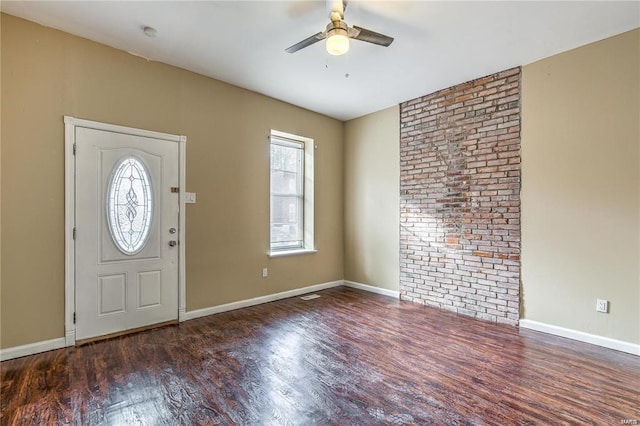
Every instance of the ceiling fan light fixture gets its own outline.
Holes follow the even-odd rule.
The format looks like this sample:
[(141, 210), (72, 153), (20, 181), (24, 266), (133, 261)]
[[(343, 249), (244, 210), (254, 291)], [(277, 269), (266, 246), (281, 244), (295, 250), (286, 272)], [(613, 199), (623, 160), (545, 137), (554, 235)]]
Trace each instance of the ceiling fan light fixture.
[(349, 38), (346, 30), (341, 28), (336, 28), (328, 31), (328, 36), (326, 42), (326, 49), (329, 54), (337, 56), (342, 55), (348, 52), (349, 48)]
[(328, 23), (324, 32), (319, 32), (285, 49), (286, 52), (293, 53), (310, 46), (322, 40), (325, 40), (325, 46), (328, 53), (336, 56), (343, 55), (349, 51), (350, 45), (350, 39), (352, 39), (387, 47), (393, 42), (394, 38), (361, 27), (355, 26), (349, 27), (344, 20), (344, 11), (347, 5), (347, 0), (332, 0), (332, 7), (329, 18), (330, 22)]

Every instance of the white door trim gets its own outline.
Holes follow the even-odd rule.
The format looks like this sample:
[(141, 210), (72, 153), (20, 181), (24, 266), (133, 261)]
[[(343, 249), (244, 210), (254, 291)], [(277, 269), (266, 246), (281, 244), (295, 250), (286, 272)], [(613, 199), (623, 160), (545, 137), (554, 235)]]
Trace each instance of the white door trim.
[(76, 127), (80, 127), (164, 140), (179, 143), (179, 222), (178, 239), (179, 243), (178, 284), (178, 321), (184, 321), (186, 308), (185, 239), (185, 204), (186, 172), (186, 136), (175, 135), (127, 127), (81, 119), (69, 116), (64, 116), (65, 130), (65, 342), (66, 346), (74, 346), (76, 339), (76, 327), (74, 322), (75, 302), (75, 247), (73, 235), (75, 224), (75, 163), (74, 159), (75, 133)]

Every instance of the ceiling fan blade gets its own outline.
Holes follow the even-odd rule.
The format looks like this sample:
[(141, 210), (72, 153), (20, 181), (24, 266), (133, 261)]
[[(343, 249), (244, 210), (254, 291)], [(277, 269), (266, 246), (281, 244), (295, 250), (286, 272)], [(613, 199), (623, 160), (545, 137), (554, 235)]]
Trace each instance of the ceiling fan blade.
[(394, 38), (363, 28), (357, 26), (353, 26), (351, 31), (349, 33), (350, 38), (375, 44), (387, 47), (394, 41)]
[(290, 53), (294, 53), (315, 43), (326, 38), (326, 33), (320, 32), (307, 38), (285, 49), (286, 52)]

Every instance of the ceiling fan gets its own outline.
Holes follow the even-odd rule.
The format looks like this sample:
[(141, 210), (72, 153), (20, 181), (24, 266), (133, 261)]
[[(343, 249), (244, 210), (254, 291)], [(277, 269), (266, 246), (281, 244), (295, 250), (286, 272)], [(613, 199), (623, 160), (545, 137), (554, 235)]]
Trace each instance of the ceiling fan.
[(326, 39), (326, 48), (328, 53), (332, 55), (341, 55), (346, 53), (349, 49), (349, 39), (354, 39), (387, 47), (393, 42), (394, 38), (357, 26), (349, 26), (344, 20), (344, 15), (347, 5), (347, 0), (338, 0), (332, 2), (331, 10), (329, 16), (331, 22), (327, 25), (325, 30), (309, 37), (285, 49), (287, 53), (294, 53), (319, 41)]

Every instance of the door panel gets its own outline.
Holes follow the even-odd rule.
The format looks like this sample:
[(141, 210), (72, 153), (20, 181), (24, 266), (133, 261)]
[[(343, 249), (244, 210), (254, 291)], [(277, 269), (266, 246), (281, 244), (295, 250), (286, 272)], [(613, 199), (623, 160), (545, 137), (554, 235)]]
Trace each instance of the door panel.
[(169, 245), (178, 235), (168, 231), (179, 226), (179, 194), (170, 189), (179, 186), (178, 143), (170, 141), (85, 128), (76, 127), (76, 255), (76, 339), (85, 339), (177, 319), (178, 311), (178, 247)]
[(110, 314), (125, 312), (126, 310), (126, 274), (116, 274), (118, 275), (102, 276), (98, 277), (98, 289), (97, 294), (98, 298), (97, 303), (98, 307), (98, 316), (102, 316)]
[(138, 303), (137, 308), (148, 308), (157, 306), (161, 304), (162, 283), (161, 276), (161, 270), (154, 271), (140, 272), (138, 275)]

